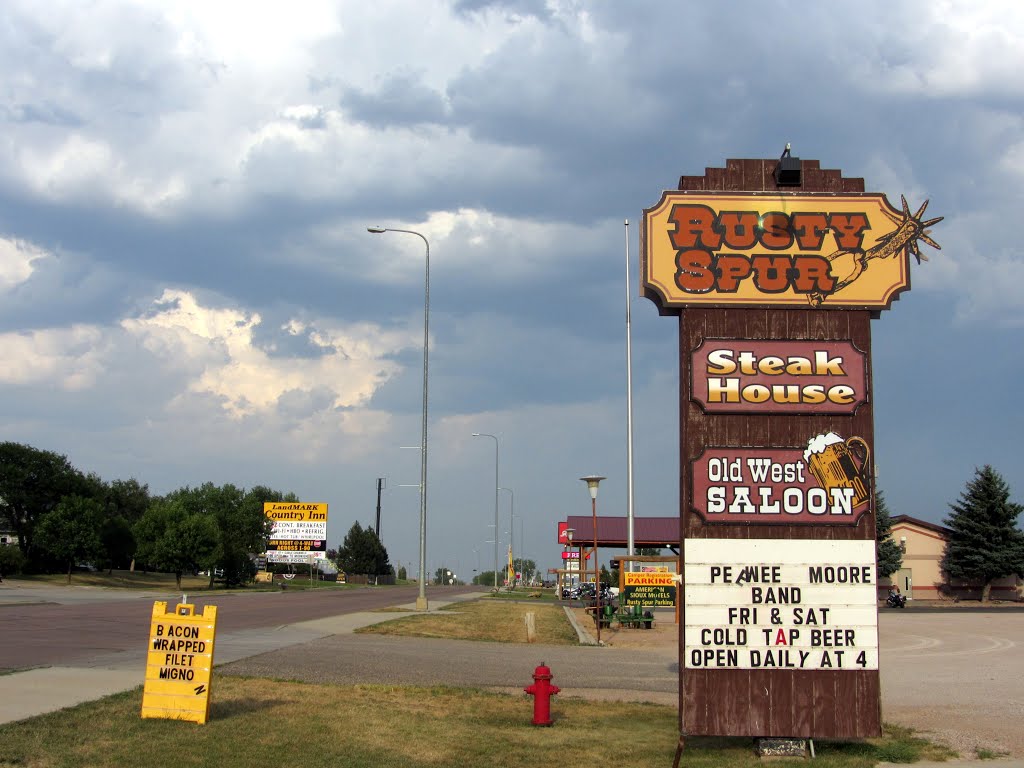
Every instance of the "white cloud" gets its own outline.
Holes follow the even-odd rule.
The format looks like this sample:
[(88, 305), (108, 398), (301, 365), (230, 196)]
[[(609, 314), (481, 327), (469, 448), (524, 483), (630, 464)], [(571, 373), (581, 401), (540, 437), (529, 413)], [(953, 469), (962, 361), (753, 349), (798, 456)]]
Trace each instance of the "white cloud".
[(38, 260), (50, 256), (47, 252), (29, 243), (22, 240), (0, 237), (0, 291), (8, 290), (27, 281), (31, 276), (34, 270), (33, 263)]
[(105, 368), (111, 347), (100, 328), (84, 325), (75, 325), (65, 329), (47, 329), (15, 333), (0, 334), (0, 382), (15, 385), (49, 385), (70, 391), (81, 390), (90, 387)]
[[(402, 332), (388, 332), (368, 323), (344, 327), (308, 327), (296, 321), (287, 323), (284, 330), (289, 336), (303, 334), (316, 353), (307, 357), (274, 355), (254, 344), (253, 332), (261, 322), (261, 316), (231, 309), (212, 309), (203, 306), (186, 291), (165, 290), (150, 315), (122, 320), (121, 326), (171, 367), (181, 367), (193, 373), (189, 391), (214, 396), (234, 418), (276, 410), (291, 395), (313, 396), (318, 392), (330, 393), (327, 407), (335, 409), (364, 407), (380, 386), (400, 371), (399, 366), (387, 357), (417, 342)], [(313, 402), (309, 407), (316, 411), (324, 407)]]

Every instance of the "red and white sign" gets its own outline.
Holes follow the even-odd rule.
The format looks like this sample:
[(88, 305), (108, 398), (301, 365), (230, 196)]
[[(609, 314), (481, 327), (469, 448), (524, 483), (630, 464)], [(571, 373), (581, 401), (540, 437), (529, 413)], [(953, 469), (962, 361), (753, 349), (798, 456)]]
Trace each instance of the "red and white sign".
[(853, 414), (868, 398), (865, 354), (848, 342), (831, 341), (706, 339), (691, 354), (691, 399), (699, 403), (706, 413), (820, 413)]
[(862, 439), (854, 437), (845, 440), (834, 432), (810, 438), (807, 448), (706, 448), (692, 463), (692, 503), (694, 511), (709, 523), (844, 524), (853, 525), (869, 507), (870, 494), (867, 447)]

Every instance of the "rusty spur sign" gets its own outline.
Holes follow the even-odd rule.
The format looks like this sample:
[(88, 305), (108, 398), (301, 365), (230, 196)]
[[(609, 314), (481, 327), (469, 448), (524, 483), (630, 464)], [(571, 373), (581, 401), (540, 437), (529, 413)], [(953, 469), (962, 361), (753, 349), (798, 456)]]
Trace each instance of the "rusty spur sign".
[(909, 286), (909, 254), (924, 260), (919, 241), (939, 249), (927, 229), (942, 218), (923, 219), (927, 201), (913, 214), (904, 197), (901, 210), (892, 206), (883, 194), (873, 193), (839, 195), (687, 192), (666, 191), (657, 205), (644, 211), (641, 239), (642, 277), (645, 289), (665, 307), (692, 306), (786, 306), (810, 308), (884, 309)]

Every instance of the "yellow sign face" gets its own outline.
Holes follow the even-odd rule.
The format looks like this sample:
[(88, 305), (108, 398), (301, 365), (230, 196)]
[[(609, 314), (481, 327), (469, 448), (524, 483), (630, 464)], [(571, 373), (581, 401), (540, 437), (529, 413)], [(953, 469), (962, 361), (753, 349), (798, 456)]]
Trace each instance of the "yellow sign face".
[(927, 228), (942, 219), (923, 220), (926, 203), (913, 215), (904, 198), (902, 211), (891, 206), (883, 194), (832, 195), (824, 194), (707, 193), (665, 192), (657, 205), (644, 211), (641, 246), (642, 278), (646, 292), (666, 307), (705, 306), (772, 306), (885, 309), (899, 293), (909, 288), (909, 253), (926, 260), (920, 251), (919, 240), (937, 248)]
[(667, 571), (659, 572), (628, 572), (624, 573), (624, 586), (628, 587), (633, 586), (675, 586), (675, 574)]
[(194, 614), (195, 605), (178, 604), (172, 612), (168, 612), (166, 601), (156, 601), (153, 607), (141, 716), (145, 718), (158, 718), (184, 720), (205, 724), (209, 714), (209, 700), (217, 611), (216, 606), (205, 606), (202, 615)]

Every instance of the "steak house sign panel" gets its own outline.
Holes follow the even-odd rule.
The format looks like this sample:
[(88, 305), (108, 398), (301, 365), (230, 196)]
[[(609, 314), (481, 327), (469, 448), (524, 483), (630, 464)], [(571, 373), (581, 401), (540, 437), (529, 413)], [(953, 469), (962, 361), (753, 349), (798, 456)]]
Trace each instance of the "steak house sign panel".
[(849, 342), (824, 342), (769, 340), (753, 341), (718, 339), (705, 339), (691, 355), (691, 397), (708, 413), (821, 413), (852, 414), (867, 400), (868, 381), (865, 354)]
[(882, 194), (833, 195), (682, 192), (666, 191), (657, 205), (644, 211), (641, 248), (644, 287), (657, 295), (662, 306), (786, 306), (812, 308), (885, 309), (909, 284), (909, 252), (922, 260), (918, 240), (938, 248), (926, 229), (940, 219), (922, 220), (927, 202), (913, 215), (904, 198), (902, 210), (893, 207)]

